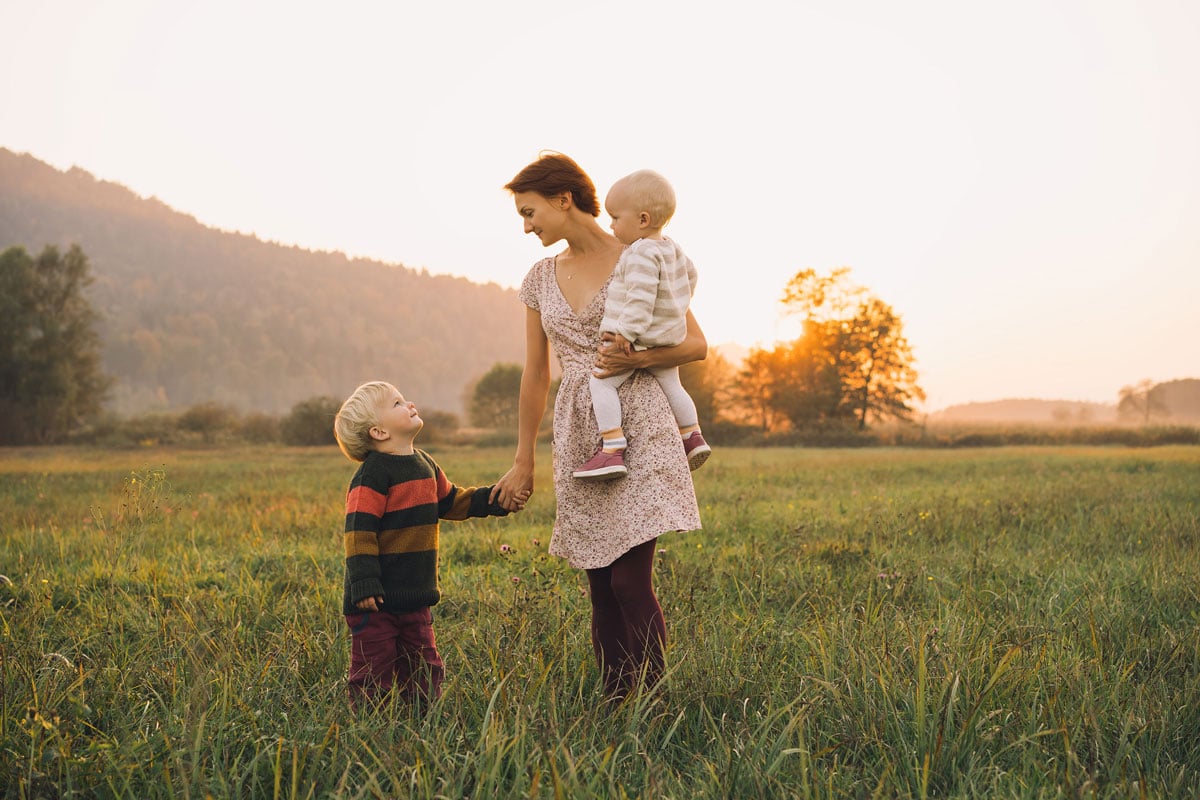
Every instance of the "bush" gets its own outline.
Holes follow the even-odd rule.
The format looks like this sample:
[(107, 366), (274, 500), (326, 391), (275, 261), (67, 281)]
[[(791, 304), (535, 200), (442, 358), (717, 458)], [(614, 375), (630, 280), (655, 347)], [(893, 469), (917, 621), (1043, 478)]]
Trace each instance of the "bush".
[(251, 413), (242, 419), (238, 427), (238, 435), (242, 440), (255, 444), (265, 444), (281, 441), (281, 422), (276, 416), (262, 413)]
[(285, 444), (297, 446), (336, 444), (333, 428), (334, 419), (341, 405), (337, 399), (329, 396), (319, 396), (302, 401), (296, 404), (281, 422), (281, 438)]
[(215, 443), (224, 434), (230, 433), (237, 424), (237, 414), (235, 410), (225, 405), (210, 401), (192, 406), (183, 412), (178, 419), (178, 427), (182, 430), (197, 434), (207, 444)]

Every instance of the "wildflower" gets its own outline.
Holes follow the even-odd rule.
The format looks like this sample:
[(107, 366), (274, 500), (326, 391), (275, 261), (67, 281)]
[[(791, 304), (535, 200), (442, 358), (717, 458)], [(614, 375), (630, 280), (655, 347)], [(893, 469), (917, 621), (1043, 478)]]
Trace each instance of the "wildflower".
[(540, 545), (540, 540), (536, 538), (532, 540), (532, 543), (535, 547)]
[(512, 583), (515, 585), (520, 583), (520, 578), (514, 575), (511, 579)]
[(511, 547), (507, 544), (502, 544), (500, 547), (500, 551), (503, 553), (507, 553), (511, 551)]

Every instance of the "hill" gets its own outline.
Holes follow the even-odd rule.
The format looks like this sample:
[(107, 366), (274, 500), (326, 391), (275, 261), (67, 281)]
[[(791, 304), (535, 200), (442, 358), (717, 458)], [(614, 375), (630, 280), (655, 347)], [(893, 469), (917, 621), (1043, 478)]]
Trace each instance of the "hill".
[(108, 406), (123, 414), (185, 407), (211, 399), (247, 411), (279, 412), (316, 395), (344, 396), (363, 380), (380, 378), (396, 382), (405, 394), (430, 409), (461, 411), (463, 391), (496, 362), (522, 360), (524, 311), (513, 290), (330, 252), (315, 252), (262, 241), (253, 236), (214, 230), (152, 198), (142, 198), (119, 184), (99, 180), (78, 167), (62, 172), (28, 155), (0, 149), (0, 250), (19, 245), (35, 255), (46, 245), (80, 245), (89, 258), (95, 279), (88, 296), (103, 318), (99, 327), (105, 370), (117, 380)]
[[(951, 406), (930, 414), (927, 421), (931, 424), (985, 423), (1004, 424), (1064, 425), (1111, 424), (1120, 421), (1116, 405), (1077, 401), (1030, 399), (1007, 399), (991, 402), (975, 402)], [(1152, 409), (1151, 421), (1155, 423), (1194, 425), (1200, 422), (1200, 379), (1179, 379), (1156, 384), (1151, 391)], [(1137, 422), (1141, 419), (1135, 414), (1124, 421)]]
[(1055, 424), (1108, 424), (1116, 421), (1116, 405), (1081, 401), (1070, 401), (1023, 398), (983, 402), (976, 402), (954, 405), (928, 415), (928, 424), (986, 423), (1050, 425)]

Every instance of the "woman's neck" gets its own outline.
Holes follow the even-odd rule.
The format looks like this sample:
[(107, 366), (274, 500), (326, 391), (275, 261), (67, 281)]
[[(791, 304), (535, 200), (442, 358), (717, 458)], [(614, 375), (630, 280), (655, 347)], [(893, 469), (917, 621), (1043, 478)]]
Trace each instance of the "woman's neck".
[(594, 218), (588, 217), (587, 221), (565, 237), (567, 248), (564, 255), (573, 258), (585, 259), (594, 254), (601, 253), (612, 248), (616, 242), (615, 237), (603, 230)]

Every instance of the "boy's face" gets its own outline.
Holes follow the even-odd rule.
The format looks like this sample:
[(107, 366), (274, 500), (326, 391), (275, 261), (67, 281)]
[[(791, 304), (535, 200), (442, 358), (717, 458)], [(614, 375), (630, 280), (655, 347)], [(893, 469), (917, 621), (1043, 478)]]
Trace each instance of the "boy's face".
[(641, 215), (638, 209), (634, 208), (629, 192), (625, 191), (620, 181), (611, 188), (605, 200), (605, 210), (611, 218), (611, 229), (616, 237), (622, 244), (629, 245), (646, 235), (646, 226), (642, 224)]
[(377, 409), (377, 420), (372, 432), (377, 429), (388, 434), (385, 438), (402, 442), (412, 440), (423, 427), (423, 422), (414, 403), (407, 401), (399, 391), (395, 391), (381, 401)]

